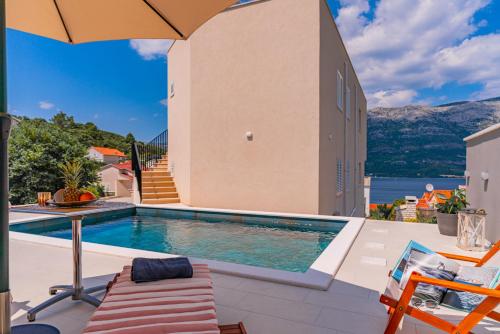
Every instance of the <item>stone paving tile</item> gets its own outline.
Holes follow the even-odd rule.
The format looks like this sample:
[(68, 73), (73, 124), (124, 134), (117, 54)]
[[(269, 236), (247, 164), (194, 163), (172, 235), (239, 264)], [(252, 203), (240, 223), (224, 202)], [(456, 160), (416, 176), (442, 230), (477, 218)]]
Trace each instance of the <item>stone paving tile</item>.
[(255, 313), (264, 314), (298, 322), (313, 324), (320, 313), (321, 307), (301, 302), (296, 302), (254, 294), (250, 294), (245, 297), (242, 300), (236, 307), (237, 308)]
[(283, 299), (294, 301), (303, 301), (309, 293), (311, 289), (304, 288), (269, 282), (262, 281), (250, 279), (245, 279), (236, 287), (240, 290), (246, 291), (250, 292)]
[(283, 319), (279, 319), (265, 315), (252, 313), (245, 319), (244, 324), (249, 334), (261, 333), (264, 334), (337, 334), (336, 330), (305, 324)]
[(354, 312), (369, 315), (384, 317), (386, 316), (386, 307), (377, 301), (370, 301), (367, 297), (348, 296), (350, 295), (340, 294), (330, 295), (320, 291), (311, 291), (305, 301), (307, 303), (315, 305)]
[(322, 309), (320, 314), (315, 323), (316, 325), (341, 331), (348, 333), (383, 333), (386, 323), (384, 319), (380, 317), (373, 317), (358, 313), (325, 307)]
[(232, 307), (223, 306), (219, 304), (216, 304), (216, 308), (217, 318), (220, 324), (224, 325), (225, 324), (232, 324), (239, 323), (241, 320), (246, 326), (246, 320), (250, 313), (251, 312), (239, 310)]
[(214, 285), (215, 286), (220, 286), (225, 288), (236, 289), (241, 283), (244, 278), (216, 273), (212, 273), (212, 277)]
[(216, 304), (231, 307), (233, 307), (240, 303), (242, 299), (248, 295), (248, 292), (231, 289), (224, 288), (219, 286), (215, 286), (214, 289)]
[(330, 286), (327, 293), (334, 294), (339, 294), (351, 296), (362, 297), (368, 297), (372, 290), (355, 285), (339, 279), (335, 279)]

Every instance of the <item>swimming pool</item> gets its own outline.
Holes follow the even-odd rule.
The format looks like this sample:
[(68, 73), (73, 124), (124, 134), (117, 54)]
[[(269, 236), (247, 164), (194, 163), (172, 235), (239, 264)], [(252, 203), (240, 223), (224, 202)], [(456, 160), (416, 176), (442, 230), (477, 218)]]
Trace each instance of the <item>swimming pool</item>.
[[(139, 257), (167, 257), (175, 255), (189, 256), (192, 263), (206, 263), (215, 272), (288, 284), (323, 290), (327, 290), (364, 223), (364, 218), (326, 216), (199, 208), (161, 208), (145, 205), (119, 208), (86, 211), (82, 232), (83, 251), (130, 258)], [(14, 221), (10, 227), (10, 238), (33, 243), (39, 243), (58, 247), (71, 248), (71, 223), (68, 217), (45, 218), (37, 217)]]
[[(344, 221), (307, 220), (278, 217), (241, 215), (229, 215), (205, 213), (189, 214), (189, 212), (153, 211), (142, 209), (131, 215), (90, 218), (83, 221), (82, 234), (83, 241), (101, 244), (216, 260), (296, 272), (305, 272), (335, 237), (345, 225)], [(27, 224), (29, 226), (13, 225), (10, 230), (71, 240), (71, 224), (60, 219), (51, 224), (46, 221)]]

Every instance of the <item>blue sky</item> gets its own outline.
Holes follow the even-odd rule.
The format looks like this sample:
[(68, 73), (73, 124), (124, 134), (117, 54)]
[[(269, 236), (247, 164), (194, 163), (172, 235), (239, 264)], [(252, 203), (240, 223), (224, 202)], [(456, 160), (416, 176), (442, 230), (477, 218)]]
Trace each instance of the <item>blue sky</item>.
[(146, 60), (130, 46), (130, 41), (103, 42), (78, 45), (70, 45), (17, 31), (9, 30), (7, 35), (8, 51), (8, 106), (12, 114), (48, 118), (60, 110), (74, 116), (78, 122), (93, 122), (103, 129), (123, 134), (131, 132), (142, 140), (150, 139), (164, 130), (167, 122), (166, 106), (160, 102), (166, 97), (167, 70), (165, 57), (160, 57)]
[(500, 95), (500, 0), (328, 0), (340, 31), (362, 84), (370, 106), (399, 106), (409, 104), (426, 104), (435, 105), (460, 100), (481, 99)]
[[(370, 106), (398, 106), (418, 103), (435, 105), (459, 100), (479, 99), (500, 95), (500, 4), (500, 0), (328, 0), (369, 102)], [(74, 46), (8, 29), (8, 91), (10, 112), (18, 115), (49, 118), (60, 110), (72, 115), (80, 122), (93, 122), (103, 129), (123, 134), (131, 132), (139, 139), (148, 140), (166, 128), (167, 111), (163, 101), (166, 96), (167, 68), (166, 49), (171, 42), (158, 40), (142, 40), (93, 43)]]

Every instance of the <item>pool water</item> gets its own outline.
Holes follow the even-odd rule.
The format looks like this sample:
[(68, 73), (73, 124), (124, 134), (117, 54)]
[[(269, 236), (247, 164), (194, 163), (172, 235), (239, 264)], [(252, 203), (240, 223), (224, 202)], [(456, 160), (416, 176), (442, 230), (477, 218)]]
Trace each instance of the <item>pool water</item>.
[[(86, 225), (84, 220), (82, 230), (82, 241), (116, 246), (203, 258), (304, 273), (341, 230), (338, 223), (332, 222), (331, 227), (325, 221), (317, 227), (313, 224), (294, 223), (284, 224), (275, 223), (271, 218), (268, 222), (255, 223), (228, 221), (214, 221), (182, 218), (178, 219), (153, 215), (134, 215)], [(60, 224), (34, 233), (57, 238), (71, 239), (71, 230), (69, 224)]]

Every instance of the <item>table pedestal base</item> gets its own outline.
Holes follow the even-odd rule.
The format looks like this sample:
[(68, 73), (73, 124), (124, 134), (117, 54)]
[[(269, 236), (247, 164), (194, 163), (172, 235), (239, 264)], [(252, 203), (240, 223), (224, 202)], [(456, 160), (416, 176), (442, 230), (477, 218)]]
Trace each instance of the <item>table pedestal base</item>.
[(89, 294), (106, 289), (106, 285), (103, 285), (85, 289), (82, 284), (82, 260), (81, 256), (82, 252), (81, 231), (81, 223), (84, 216), (78, 215), (70, 216), (72, 223), (72, 238), (73, 260), (73, 285), (57, 285), (49, 288), (49, 294), (54, 296), (41, 304), (30, 309), (27, 313), (27, 317), (30, 322), (35, 320), (37, 313), (45, 309), (58, 302), (70, 297), (74, 300), (80, 300), (96, 307), (100, 305), (101, 301)]
[(101, 301), (94, 297), (89, 294), (106, 289), (106, 285), (98, 286), (86, 289), (81, 288), (77, 289), (72, 286), (57, 285), (49, 288), (49, 294), (54, 295), (53, 297), (49, 299), (35, 307), (31, 308), (27, 313), (27, 318), (29, 322), (35, 321), (37, 313), (53, 305), (58, 302), (70, 297), (74, 300), (80, 300), (96, 307), (100, 305)]

